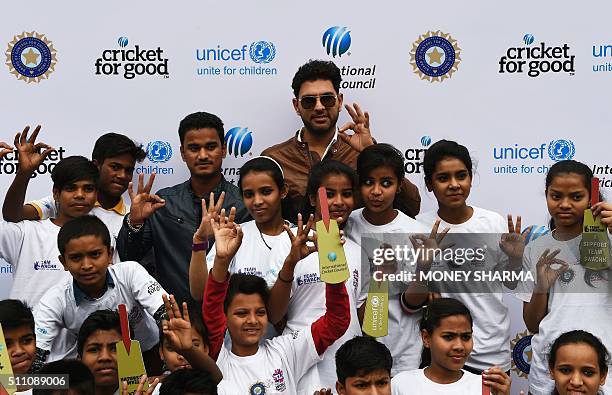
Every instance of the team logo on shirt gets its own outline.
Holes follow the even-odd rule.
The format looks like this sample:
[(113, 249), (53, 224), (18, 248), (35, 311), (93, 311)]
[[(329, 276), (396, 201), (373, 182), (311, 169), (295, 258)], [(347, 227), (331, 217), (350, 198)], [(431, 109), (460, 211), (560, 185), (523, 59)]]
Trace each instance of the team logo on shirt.
[(252, 395), (261, 395), (266, 394), (266, 386), (261, 382), (257, 382), (250, 387), (249, 394)]
[(53, 271), (61, 270), (58, 266), (57, 264), (53, 263), (49, 260), (41, 260), (39, 261), (35, 261), (33, 265), (34, 270), (38, 271), (41, 270), (55, 270)]
[(152, 281), (145, 286), (149, 295), (153, 295), (152, 294), (161, 290), (161, 288), (160, 284), (156, 281)]
[(321, 281), (318, 273), (308, 273), (301, 276), (297, 277), (297, 285), (299, 286), (309, 284), (317, 283)]
[(559, 276), (559, 281), (560, 281), (564, 284), (568, 284), (571, 282), (572, 282), (575, 277), (575, 272), (573, 269), (569, 268), (568, 269), (568, 270), (563, 273)]
[(281, 392), (285, 391), (286, 389), (286, 385), (283, 372), (282, 369), (276, 369), (273, 374), (273, 378), (276, 391)]
[(524, 332), (517, 334), (515, 338), (511, 340), (512, 358), (512, 370), (520, 377), (526, 378), (530, 371), (530, 364), (532, 356), (531, 340), (533, 336), (526, 330)]

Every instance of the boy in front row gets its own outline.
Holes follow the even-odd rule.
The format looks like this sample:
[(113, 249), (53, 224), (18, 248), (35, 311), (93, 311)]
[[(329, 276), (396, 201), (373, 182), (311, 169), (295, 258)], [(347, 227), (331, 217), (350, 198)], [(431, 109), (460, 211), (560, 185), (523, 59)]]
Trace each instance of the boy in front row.
[(57, 237), (57, 246), (60, 253), (59, 260), (71, 277), (48, 290), (34, 309), (34, 315), (37, 333), (37, 358), (44, 361), (62, 328), (67, 329), (65, 357), (76, 357), (77, 335), (84, 320), (94, 311), (104, 309), (116, 309), (119, 304), (125, 304), (136, 339), (140, 341), (142, 349), (148, 351), (143, 353), (146, 363), (148, 358), (158, 358), (156, 347), (159, 335), (156, 323), (165, 311), (162, 296), (165, 292), (157, 282), (142, 266), (135, 262), (122, 262), (111, 266), (112, 252), (110, 235), (107, 227), (99, 218), (92, 216), (84, 216), (68, 221), (61, 229)]

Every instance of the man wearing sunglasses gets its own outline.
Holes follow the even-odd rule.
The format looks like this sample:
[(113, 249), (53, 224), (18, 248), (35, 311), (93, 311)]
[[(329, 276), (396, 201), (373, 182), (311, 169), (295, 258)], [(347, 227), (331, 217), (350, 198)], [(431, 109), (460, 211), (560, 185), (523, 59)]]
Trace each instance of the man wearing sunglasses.
[[(343, 96), (339, 91), (342, 78), (339, 68), (332, 61), (311, 60), (299, 68), (292, 81), (292, 88), (294, 92), (293, 106), (297, 114), (303, 120), (303, 127), (291, 138), (281, 143), (265, 149), (262, 154), (273, 158), (282, 164), (285, 175), (285, 181), (289, 189), (286, 202), (283, 206), (283, 217), (295, 223), (304, 203), (304, 197), (309, 174), (313, 165), (322, 160), (332, 159), (340, 161), (355, 169), (358, 154), (366, 147), (375, 143), (369, 128), (369, 113), (363, 111), (357, 103), (344, 106), (352, 120), (337, 128), (338, 117), (343, 105)], [(401, 185), (401, 191), (396, 201), (398, 209), (414, 218), (420, 209), (420, 197), (417, 187), (405, 178)], [(347, 134), (347, 130), (352, 130), (354, 134)]]

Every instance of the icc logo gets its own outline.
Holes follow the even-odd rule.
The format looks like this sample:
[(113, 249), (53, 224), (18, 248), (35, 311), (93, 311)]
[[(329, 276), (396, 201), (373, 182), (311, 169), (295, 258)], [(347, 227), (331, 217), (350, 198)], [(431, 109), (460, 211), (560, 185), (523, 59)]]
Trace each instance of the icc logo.
[(575, 148), (573, 142), (569, 140), (554, 140), (549, 143), (548, 149), (548, 153), (551, 159), (555, 161), (568, 160), (572, 159), (575, 154)]
[(164, 141), (153, 141), (147, 144), (146, 150), (147, 156), (150, 162), (157, 163), (161, 163), (169, 161), (172, 156), (172, 150), (171, 146), (168, 142)]
[(276, 52), (275, 46), (272, 42), (262, 41), (258, 41), (250, 44), (249, 55), (253, 62), (258, 63), (269, 63), (275, 58)]
[(129, 41), (127, 37), (122, 37), (124, 36), (120, 37), (119, 36), (117, 43), (118, 41), (119, 46), (123, 48), (127, 46)]
[(432, 142), (431, 137), (426, 135), (427, 136), (422, 136), (421, 141), (422, 146), (425, 147), (429, 146), (431, 143)]
[(531, 34), (525, 34), (523, 38), (523, 42), (527, 45), (531, 45), (534, 41), (534, 36)]
[(332, 55), (334, 57), (338, 56), (340, 57), (348, 51), (351, 45), (351, 41), (350, 32), (347, 27), (334, 26), (327, 29), (324, 34), (322, 40), (322, 44), (326, 51), (328, 55)]
[(226, 144), (228, 149), (229, 154), (237, 158), (238, 156), (243, 157), (251, 148), (253, 143), (252, 132), (247, 129), (249, 128), (235, 127), (227, 131), (224, 138)]

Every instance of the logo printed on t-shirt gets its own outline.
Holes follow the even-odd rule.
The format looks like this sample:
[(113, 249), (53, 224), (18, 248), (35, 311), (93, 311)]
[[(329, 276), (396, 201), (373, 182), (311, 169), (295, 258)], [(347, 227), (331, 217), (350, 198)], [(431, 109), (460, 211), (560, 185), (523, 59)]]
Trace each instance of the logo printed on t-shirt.
[(277, 391), (281, 392), (286, 390), (286, 386), (284, 376), (282, 369), (276, 369), (273, 374), (273, 378), (276, 391)]
[(244, 267), (246, 268), (239, 269), (238, 272), (239, 274), (254, 275), (259, 277), (263, 277), (262, 274), (262, 272), (256, 269), (258, 268), (255, 267)]
[(321, 281), (319, 275), (319, 273), (308, 273), (297, 277), (297, 286), (299, 286), (309, 284), (316, 283)]
[(61, 270), (58, 266), (57, 264), (51, 262), (51, 260), (45, 259), (46, 260), (35, 261), (33, 265), (34, 270)]
[(160, 284), (156, 281), (151, 281), (153, 282), (149, 282), (146, 286), (148, 294), (150, 295), (161, 290), (161, 288)]

